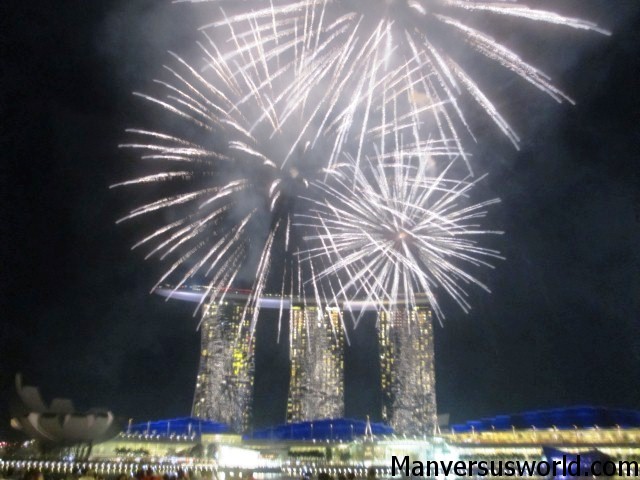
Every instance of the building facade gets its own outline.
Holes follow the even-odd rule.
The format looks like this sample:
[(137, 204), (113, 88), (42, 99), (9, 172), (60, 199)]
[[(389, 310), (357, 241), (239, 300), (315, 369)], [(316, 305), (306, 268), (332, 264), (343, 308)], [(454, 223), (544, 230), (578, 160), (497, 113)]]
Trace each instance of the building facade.
[(343, 417), (344, 412), (344, 334), (340, 317), (341, 313), (338, 309), (328, 309), (324, 311), (315, 306), (293, 306), (290, 312), (290, 381), (287, 408), (287, 421), (291, 423), (309, 420)]
[[(567, 453), (568, 462), (580, 454), (583, 461), (591, 462), (595, 451), (607, 457), (618, 466), (621, 461), (622, 477), (638, 478), (640, 458), (640, 411), (591, 407), (570, 407), (557, 409), (498, 416), (455, 425), (433, 437), (406, 438), (384, 424), (348, 419), (331, 419), (280, 425), (256, 431), (242, 437), (229, 434), (224, 426), (189, 418), (155, 422), (147, 422), (134, 425), (117, 437), (94, 447), (90, 467), (107, 474), (124, 471), (130, 475), (143, 465), (155, 462), (154, 469), (161, 473), (173, 473), (182, 466), (203, 470), (216, 468), (217, 478), (245, 478), (251, 474), (264, 473), (274, 477), (297, 478), (325, 473), (335, 476), (352, 473), (364, 479), (372, 468), (378, 478), (391, 478), (393, 456), (403, 463), (404, 457), (439, 464), (441, 477), (445, 476), (440, 462), (468, 462), (545, 461), (556, 459), (555, 452)], [(58, 467), (70, 472), (74, 466), (67, 462), (59, 462)], [(54, 467), (57, 462), (42, 462), (35, 468)], [(24, 468), (26, 462), (20, 461), (6, 466)]]
[(380, 311), (378, 318), (378, 329), (380, 356), (383, 420), (393, 427), (396, 432), (413, 436), (434, 435), (438, 426), (435, 387), (435, 361), (432, 315), (428, 306), (419, 306), (412, 309), (402, 307)]
[(243, 302), (229, 301), (222, 304), (212, 304), (208, 306), (201, 328), (201, 354), (192, 410), (193, 417), (227, 424), (237, 432), (244, 432), (250, 424), (254, 378), (254, 341), (249, 328), (249, 320), (243, 316), (245, 307)]

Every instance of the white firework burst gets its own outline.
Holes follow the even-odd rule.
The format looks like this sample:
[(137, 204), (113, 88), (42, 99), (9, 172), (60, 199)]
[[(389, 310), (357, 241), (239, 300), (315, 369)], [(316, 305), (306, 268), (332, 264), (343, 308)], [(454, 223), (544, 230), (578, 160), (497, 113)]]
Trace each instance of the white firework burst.
[[(234, 52), (225, 55), (209, 37), (199, 44), (204, 60), (201, 69), (175, 54), (162, 79), (157, 80), (159, 94), (135, 94), (161, 111), (168, 121), (162, 130), (137, 128), (128, 130), (134, 140), (121, 146), (139, 153), (149, 173), (113, 186), (151, 189), (156, 198), (132, 210), (121, 221), (150, 217), (159, 224), (132, 248), (150, 247), (147, 256), (171, 262), (153, 289), (171, 280), (175, 291), (193, 279), (206, 280), (207, 289), (200, 305), (224, 300), (226, 293), (240, 283), (250, 291), (245, 313), (252, 315), (252, 332), (259, 316), (260, 297), (268, 293), (280, 298), (280, 319), (286, 298), (323, 304), (336, 297), (330, 288), (306, 280), (313, 277), (313, 264), (299, 264), (299, 250), (303, 248), (302, 234), (292, 220), (310, 206), (305, 198), (322, 191), (309, 189), (310, 183), (334, 175), (336, 161), (346, 147), (355, 151), (358, 159), (375, 142), (383, 151), (404, 136), (413, 138), (404, 148), (420, 151), (427, 142), (420, 137), (420, 122), (439, 107), (422, 98), (422, 107), (400, 115), (398, 106), (413, 101), (415, 93), (404, 72), (387, 75), (383, 82), (367, 87), (369, 93), (344, 102), (345, 90), (323, 96), (327, 71), (323, 63), (347, 59), (340, 48), (314, 37), (314, 30), (307, 27), (305, 35), (297, 35), (295, 26), (288, 43), (278, 26), (265, 31), (257, 27), (255, 20), (247, 20), (254, 27), (239, 35), (230, 24)], [(372, 102), (374, 88), (383, 100), (375, 112), (381, 120), (375, 128), (354, 122), (363, 97)], [(452, 158), (459, 151), (454, 141), (442, 140), (439, 144), (440, 153)], [(272, 42), (285, 42), (280, 51)]]
[(324, 256), (327, 267), (315, 274), (314, 281), (328, 279), (339, 284), (336, 295), (349, 301), (357, 299), (381, 309), (412, 308), (427, 300), (439, 319), (445, 316), (438, 301), (440, 292), (449, 295), (466, 313), (471, 307), (467, 299), (467, 286), (474, 285), (488, 291), (488, 287), (469, 271), (481, 267), (492, 267), (491, 260), (502, 259), (498, 251), (480, 246), (478, 242), (481, 237), (503, 233), (483, 228), (481, 222), (490, 207), (500, 201), (496, 199), (470, 204), (469, 195), (482, 176), (472, 181), (450, 179), (454, 161), (437, 176), (428, 173), (434, 152), (427, 148), (419, 154), (399, 151), (372, 159), (364, 170), (356, 168), (353, 162), (345, 166), (345, 178), (354, 177), (355, 182), (333, 178), (316, 186), (326, 193), (324, 201), (316, 201), (311, 223), (299, 222), (317, 231), (307, 238), (314, 246), (302, 253), (308, 261)]
[[(404, 79), (420, 94), (432, 98), (439, 98), (449, 107), (438, 111), (438, 123), (449, 130), (445, 136), (459, 138), (453, 120), (471, 133), (471, 129), (457, 100), (464, 93), (474, 100), (517, 148), (520, 138), (473, 76), (471, 67), (456, 59), (456, 50), (468, 48), (517, 75), (559, 102), (574, 101), (554, 85), (549, 76), (478, 26), (476, 20), (487, 17), (493, 22), (514, 20), (559, 26), (609, 35), (608, 31), (589, 21), (528, 6), (525, 1), (511, 0), (484, 1), (478, 0), (270, 0), (268, 4), (249, 0), (240, 3), (227, 0), (178, 0), (178, 2), (209, 3), (234, 10), (232, 14), (203, 26), (203, 29), (234, 26), (247, 31), (244, 25), (251, 20), (253, 29), (265, 32), (278, 26), (281, 38), (272, 38), (280, 49), (288, 36), (311, 34), (306, 41), (313, 42), (319, 32), (344, 48), (341, 60), (327, 61), (323, 68), (334, 68), (330, 75), (334, 82), (328, 92), (347, 89), (353, 98), (370, 95), (371, 88), (358, 89), (357, 81), (365, 77), (375, 84), (393, 71), (402, 71), (402, 66), (411, 65), (406, 71), (420, 79)], [(372, 102), (360, 101), (369, 113)]]

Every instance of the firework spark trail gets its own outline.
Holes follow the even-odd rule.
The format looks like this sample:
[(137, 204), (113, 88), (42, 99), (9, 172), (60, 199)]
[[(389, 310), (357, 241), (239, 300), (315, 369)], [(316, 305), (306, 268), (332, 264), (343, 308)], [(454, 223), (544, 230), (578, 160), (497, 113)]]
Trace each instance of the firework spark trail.
[(483, 229), (478, 223), (487, 215), (487, 208), (500, 201), (495, 199), (469, 205), (469, 192), (483, 177), (470, 181), (449, 179), (454, 161), (438, 176), (427, 176), (428, 164), (433, 161), (429, 149), (419, 156), (407, 155), (400, 150), (381, 158), (367, 159), (367, 169), (357, 169), (354, 162), (343, 167), (355, 180), (355, 184), (334, 177), (325, 182), (318, 182), (314, 185), (325, 193), (325, 199), (313, 201), (315, 207), (309, 216), (300, 216), (299, 224), (317, 230), (306, 239), (314, 245), (301, 254), (308, 261), (324, 256), (327, 267), (313, 276), (316, 282), (339, 279), (341, 283), (335, 296), (347, 300), (360, 297), (381, 309), (394, 310), (401, 304), (413, 309), (417, 301), (416, 292), (423, 292), (439, 319), (445, 318), (436, 293), (442, 288), (466, 313), (471, 307), (467, 299), (467, 285), (474, 285), (488, 291), (488, 287), (466, 270), (473, 267), (492, 267), (490, 260), (502, 258), (497, 251), (479, 246), (476, 238), (501, 232)]
[[(518, 148), (520, 139), (487, 94), (480, 88), (467, 67), (454, 60), (453, 49), (465, 45), (473, 51), (511, 71), (557, 101), (572, 101), (568, 96), (552, 84), (549, 76), (528, 63), (506, 45), (474, 27), (475, 16), (490, 16), (495, 23), (511, 19), (540, 24), (552, 25), (609, 35), (610, 32), (589, 21), (527, 6), (524, 1), (418, 0), (364, 0), (360, 2), (343, 0), (271, 0), (267, 8), (264, 3), (248, 0), (239, 3), (226, 0), (175, 0), (176, 2), (207, 3), (221, 7), (236, 4), (236, 12), (223, 20), (215, 20), (203, 26), (204, 30), (233, 25), (239, 27), (251, 19), (254, 29), (260, 31), (282, 29), (283, 37), (287, 37), (287, 27), (297, 23), (307, 26), (317, 21), (316, 28), (304, 29), (302, 35), (307, 36), (306, 44), (319, 41), (319, 31), (348, 46), (348, 55), (333, 63), (331, 75), (333, 82), (327, 92), (335, 93), (347, 89), (362, 96), (356, 103), (366, 108), (370, 103), (361, 101), (372, 93), (366, 89), (358, 92), (353, 83), (339, 81), (351, 78), (358, 71), (357, 77), (384, 78), (390, 70), (397, 70), (399, 65), (412, 61), (418, 66), (424, 81), (421, 87), (422, 93), (447, 103), (446, 111), (438, 114), (439, 125), (450, 130), (446, 135), (459, 143), (458, 124), (470, 131), (469, 124), (456, 99), (463, 91), (480, 106), (510, 141)], [(282, 53), (282, 43), (275, 32), (275, 43)], [(295, 88), (305, 89), (306, 83), (300, 83)], [(375, 58), (384, 60), (376, 64)]]

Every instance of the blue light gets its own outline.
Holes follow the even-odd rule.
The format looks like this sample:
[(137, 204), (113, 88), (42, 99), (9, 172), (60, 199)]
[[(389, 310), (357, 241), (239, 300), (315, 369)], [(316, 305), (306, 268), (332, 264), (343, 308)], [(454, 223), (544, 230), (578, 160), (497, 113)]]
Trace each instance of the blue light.
[(613, 428), (619, 426), (625, 428), (640, 428), (640, 411), (586, 406), (571, 407), (528, 412), (512, 415), (502, 415), (464, 423), (452, 426), (453, 431), (457, 433), (471, 432), (472, 428), (477, 432), (491, 431), (494, 426), (496, 430), (508, 430), (514, 427), (518, 429), (529, 429), (533, 427), (537, 429), (546, 429), (554, 427), (563, 430), (578, 428), (592, 428), (597, 425), (602, 428)]
[[(340, 418), (338, 419), (327, 419), (281, 425), (257, 431), (243, 437), (248, 440), (276, 440), (285, 441), (289, 440), (344, 441), (348, 441), (365, 436), (366, 422), (361, 420)], [(374, 436), (383, 436), (393, 434), (393, 429), (390, 427), (381, 423), (371, 423), (372, 432)]]
[(227, 424), (190, 417), (182, 417), (173, 419), (139, 423), (131, 425), (126, 432), (135, 435), (145, 435), (149, 432), (156, 432), (160, 437), (187, 436), (206, 434), (219, 434), (232, 432), (230, 428)]

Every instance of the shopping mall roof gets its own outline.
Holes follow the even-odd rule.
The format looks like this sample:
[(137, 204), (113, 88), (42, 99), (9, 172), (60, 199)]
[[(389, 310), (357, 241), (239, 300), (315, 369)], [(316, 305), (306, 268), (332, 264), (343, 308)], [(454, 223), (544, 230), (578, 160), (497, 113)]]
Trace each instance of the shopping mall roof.
[(551, 428), (566, 429), (599, 427), (600, 428), (640, 428), (640, 411), (587, 406), (573, 407), (534, 411), (511, 415), (501, 415), (468, 422), (451, 426), (452, 430), (456, 433), (468, 432), (474, 430), (479, 432), (483, 431), (519, 429), (529, 429), (533, 428), (540, 429)]
[(349, 441), (364, 437), (368, 434), (375, 436), (392, 435), (394, 429), (381, 423), (369, 423), (371, 431), (367, 432), (368, 421), (340, 418), (338, 419), (327, 419), (287, 424), (277, 426), (256, 431), (243, 437), (247, 440), (304, 441), (316, 440), (321, 441)]
[(127, 428), (126, 433), (135, 435), (172, 436), (187, 436), (207, 434), (215, 434), (230, 433), (231, 429), (228, 425), (212, 421), (191, 417), (182, 417), (180, 418), (145, 422), (131, 425)]

